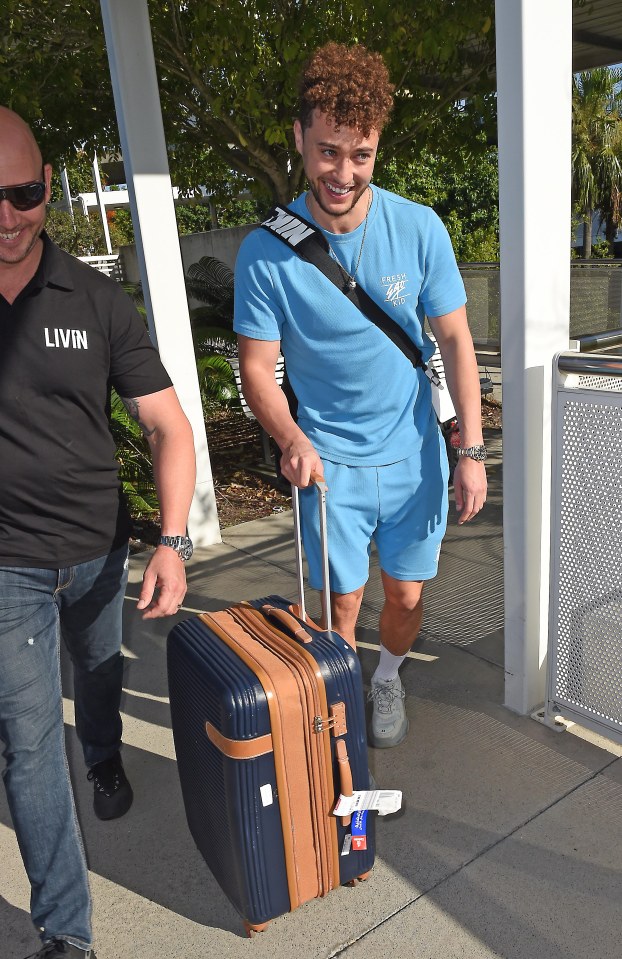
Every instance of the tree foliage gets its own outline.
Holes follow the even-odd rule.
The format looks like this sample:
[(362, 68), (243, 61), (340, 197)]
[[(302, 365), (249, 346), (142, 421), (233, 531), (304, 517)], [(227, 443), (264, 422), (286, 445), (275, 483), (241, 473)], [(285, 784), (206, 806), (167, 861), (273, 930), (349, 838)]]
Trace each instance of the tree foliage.
[(230, 268), (220, 260), (209, 256), (205, 256), (189, 266), (186, 276), (186, 288), (189, 296), (203, 304), (190, 310), (190, 316), (200, 390), (205, 414), (214, 406), (228, 406), (240, 404), (233, 370), (226, 358), (237, 355), (237, 338), (233, 330), (234, 275)]
[[(296, 78), (310, 50), (330, 39), (345, 43), (360, 42), (384, 55), (396, 88), (396, 108), (384, 139), (380, 163), (433, 144), (448, 157), (458, 142), (479, 148), (481, 128), (490, 130), (494, 117), (493, 79), (494, 63), (493, 0), (361, 0), (204, 0), (200, 4), (150, 0), (149, 7), (165, 128), (175, 182), (190, 191), (202, 182), (220, 194), (235, 195), (248, 185), (266, 200), (286, 201), (301, 190), (304, 175), (290, 129), (296, 110)], [(101, 20), (87, 0), (45, 0), (3, 0), (10, 28), (0, 41), (0, 98), (34, 123), (47, 155), (57, 159), (78, 145), (116, 147), (118, 143)]]
[(573, 81), (573, 126), (572, 171), (573, 197), (576, 209), (584, 222), (583, 258), (591, 255), (592, 218), (597, 209), (605, 223), (606, 239), (610, 244), (622, 220), (622, 69), (602, 67), (576, 75)]
[(116, 458), (119, 464), (119, 475), (124, 496), (130, 512), (134, 516), (147, 515), (158, 510), (158, 500), (155, 486), (149, 445), (138, 423), (131, 417), (122, 401), (114, 390), (111, 390), (111, 403), (110, 428), (116, 446)]
[(74, 211), (73, 219), (67, 211), (52, 209), (48, 211), (46, 222), (46, 230), (51, 238), (55, 242), (65, 251), (75, 256), (104, 255), (107, 251), (101, 221), (98, 213), (93, 213), (86, 217), (80, 212)]
[(387, 163), (375, 180), (378, 184), (405, 197), (432, 207), (442, 219), (449, 232), (458, 262), (495, 261), (499, 256), (498, 171), (496, 148), (489, 148), (479, 156), (463, 149), (455, 151), (451, 158), (423, 149), (413, 160), (406, 162), (400, 158)]
[(88, 0), (47, 0), (43, 3), (32, 0), (2, 0), (2, 30), (0, 34), (0, 102), (14, 109), (35, 127), (45, 160), (56, 162), (59, 158), (71, 155), (85, 143), (90, 146), (118, 143), (118, 135), (99, 7)]

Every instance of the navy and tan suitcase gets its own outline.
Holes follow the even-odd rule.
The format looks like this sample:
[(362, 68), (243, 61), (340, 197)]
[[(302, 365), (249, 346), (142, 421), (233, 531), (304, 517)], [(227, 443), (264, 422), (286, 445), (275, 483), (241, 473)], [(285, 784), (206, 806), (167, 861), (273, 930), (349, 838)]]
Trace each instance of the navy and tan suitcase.
[[(352, 819), (336, 817), (332, 812), (338, 796), (370, 788), (361, 671), (356, 652), (332, 629), (321, 630), (305, 612), (297, 489), (293, 496), (299, 600), (297, 606), (278, 596), (268, 596), (184, 621), (172, 629), (168, 639), (168, 665), (172, 725), (184, 803), (191, 834), (220, 886), (241, 915), (249, 936), (263, 929), (270, 920), (338, 887), (368, 878), (373, 865), (375, 813), (355, 813)], [(324, 603), (329, 595), (326, 537), (325, 485), (318, 485), (324, 565)]]

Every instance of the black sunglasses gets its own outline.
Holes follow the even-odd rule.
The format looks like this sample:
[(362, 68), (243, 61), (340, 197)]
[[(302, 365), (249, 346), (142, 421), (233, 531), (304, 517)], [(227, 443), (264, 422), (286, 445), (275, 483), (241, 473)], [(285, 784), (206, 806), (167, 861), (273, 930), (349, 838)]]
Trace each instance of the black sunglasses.
[(27, 211), (33, 209), (38, 206), (44, 201), (46, 189), (44, 181), (32, 181), (27, 183), (12, 186), (0, 187), (0, 202), (7, 199), (17, 211)]

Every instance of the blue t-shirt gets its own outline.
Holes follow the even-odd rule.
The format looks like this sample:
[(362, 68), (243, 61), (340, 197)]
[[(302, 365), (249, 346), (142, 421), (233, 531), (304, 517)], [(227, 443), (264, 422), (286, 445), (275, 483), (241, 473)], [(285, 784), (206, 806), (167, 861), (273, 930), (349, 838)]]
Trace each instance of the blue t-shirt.
[[(280, 341), (291, 384), (298, 400), (298, 423), (322, 457), (344, 464), (377, 466), (400, 461), (418, 451), (436, 428), (428, 380), (420, 369), (415, 370), (404, 354), (317, 269), (265, 229), (256, 229), (243, 240), (236, 263), (234, 330), (255, 340)], [(467, 300), (447, 231), (433, 210), (372, 186), (372, 199), (364, 245), (356, 277), (363, 289), (406, 331), (428, 360), (434, 348), (423, 330), (425, 316), (440, 316), (461, 307)], [(359, 257), (365, 223), (344, 236), (322, 230), (340, 263), (352, 275)], [(312, 221), (303, 195), (290, 204), (291, 210)]]

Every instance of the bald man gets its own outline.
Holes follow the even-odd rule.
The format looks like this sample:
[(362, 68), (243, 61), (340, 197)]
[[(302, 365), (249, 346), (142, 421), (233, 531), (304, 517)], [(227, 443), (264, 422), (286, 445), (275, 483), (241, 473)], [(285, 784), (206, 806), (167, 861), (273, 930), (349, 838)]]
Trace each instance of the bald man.
[(32, 890), (31, 916), (44, 945), (33, 956), (43, 959), (92, 957), (91, 905), (86, 864), (65, 754), (59, 655), (60, 636), (67, 644), (73, 665), (76, 728), (94, 789), (94, 811), (100, 819), (113, 819), (129, 811), (133, 795), (121, 761), (120, 699), (122, 687), (121, 616), (128, 569), (129, 518), (121, 498), (114, 444), (109, 427), (110, 384), (115, 388), (149, 440), (161, 510), (162, 538), (145, 571), (138, 607), (148, 619), (175, 613), (186, 592), (184, 561), (193, 551), (185, 529), (196, 477), (192, 431), (139, 315), (118, 284), (58, 249), (44, 232), (45, 205), (49, 200), (52, 169), (43, 159), (30, 128), (14, 112), (0, 106), (0, 737), (6, 762), (3, 776), (13, 823)]

